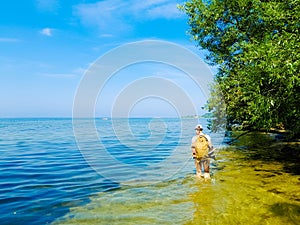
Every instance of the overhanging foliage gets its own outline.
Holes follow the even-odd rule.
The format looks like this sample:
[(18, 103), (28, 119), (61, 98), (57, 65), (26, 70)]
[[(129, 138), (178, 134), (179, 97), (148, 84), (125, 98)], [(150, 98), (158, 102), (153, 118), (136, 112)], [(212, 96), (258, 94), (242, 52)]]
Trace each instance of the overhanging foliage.
[[(213, 124), (213, 128), (218, 128), (225, 119), (221, 117), (226, 115), (226, 127), (230, 129), (238, 124), (240, 128), (248, 130), (269, 129), (278, 127), (290, 130), (295, 137), (300, 135), (300, 108), (298, 103), (300, 98), (300, 77), (299, 73), (300, 63), (300, 0), (281, 0), (273, 1), (251, 0), (190, 0), (180, 7), (189, 16), (190, 34), (202, 49), (208, 50), (207, 62), (213, 65), (219, 65), (219, 70), (215, 80), (219, 90), (214, 90), (208, 104), (208, 109), (215, 113), (216, 119)], [(224, 103), (218, 100), (221, 92)], [(226, 111), (223, 107), (225, 102)]]

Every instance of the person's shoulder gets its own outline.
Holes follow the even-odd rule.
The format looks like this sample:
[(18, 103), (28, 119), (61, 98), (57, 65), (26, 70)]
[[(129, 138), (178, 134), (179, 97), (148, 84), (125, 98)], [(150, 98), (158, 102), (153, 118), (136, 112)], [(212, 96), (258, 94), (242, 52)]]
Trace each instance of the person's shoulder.
[(196, 141), (197, 137), (198, 139), (198, 135), (196, 135), (192, 137), (192, 140), (193, 142)]
[(196, 135), (191, 138), (194, 139), (198, 137), (198, 135)]

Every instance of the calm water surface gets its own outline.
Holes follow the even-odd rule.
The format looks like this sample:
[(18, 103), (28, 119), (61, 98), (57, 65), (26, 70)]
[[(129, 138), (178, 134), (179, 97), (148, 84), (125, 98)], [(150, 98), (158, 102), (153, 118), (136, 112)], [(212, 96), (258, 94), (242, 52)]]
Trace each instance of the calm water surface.
[[(109, 172), (120, 165), (110, 165), (100, 170), (97, 166), (91, 167), (78, 147), (74, 137), (71, 119), (0, 119), (0, 188), (1, 224), (300, 224), (300, 189), (299, 154), (290, 149), (298, 149), (297, 144), (290, 146), (281, 145), (274, 141), (273, 137), (260, 134), (247, 134), (232, 146), (224, 148), (223, 142), (224, 138), (223, 134), (211, 134), (215, 146), (219, 148), (216, 161), (212, 161), (212, 178), (210, 182), (195, 178), (193, 162), (190, 158), (189, 146), (191, 138), (194, 133), (193, 128), (197, 121), (188, 118), (183, 124), (178, 119), (137, 119), (117, 121), (118, 131), (114, 130), (111, 121), (97, 119), (96, 123), (100, 146), (113, 157), (130, 169), (135, 168), (134, 177), (121, 170), (122, 177)], [(98, 148), (98, 143), (89, 141), (84, 144), (90, 147), (89, 152)], [(103, 159), (98, 150), (94, 155), (99, 162)], [(296, 154), (288, 160), (283, 157), (285, 153)], [(84, 130), (86, 120), (81, 120)], [(257, 140), (265, 144), (257, 145)], [(124, 128), (129, 124), (129, 130)]]

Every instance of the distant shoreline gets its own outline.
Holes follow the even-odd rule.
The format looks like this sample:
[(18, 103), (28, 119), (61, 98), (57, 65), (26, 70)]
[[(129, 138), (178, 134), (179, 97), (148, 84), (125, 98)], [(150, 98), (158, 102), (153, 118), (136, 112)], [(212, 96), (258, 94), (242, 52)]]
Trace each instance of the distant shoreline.
[(185, 116), (181, 117), (75, 117), (77, 118), (73, 117), (0, 117), (1, 121), (3, 119), (208, 119), (205, 117), (200, 116), (198, 117), (188, 116)]

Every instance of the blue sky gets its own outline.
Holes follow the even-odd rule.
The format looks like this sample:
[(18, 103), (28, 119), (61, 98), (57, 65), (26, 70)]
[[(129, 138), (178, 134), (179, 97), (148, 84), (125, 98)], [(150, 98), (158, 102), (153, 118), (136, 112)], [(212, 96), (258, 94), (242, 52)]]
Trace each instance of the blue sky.
[[(105, 0), (101, 1), (81, 0), (28, 0), (20, 1), (1, 1), (0, 14), (0, 107), (0, 117), (71, 117), (74, 97), (81, 80), (85, 72), (93, 62), (110, 50), (127, 43), (144, 40), (162, 40), (176, 43), (203, 57), (202, 53), (195, 46), (186, 33), (188, 29), (186, 16), (176, 8), (176, 5), (183, 2), (174, 0)], [(132, 82), (143, 77), (159, 76), (164, 77), (177, 84), (190, 95), (199, 111), (203, 105), (199, 91), (190, 79), (181, 72), (176, 69), (166, 65), (144, 64), (118, 72), (127, 74), (126, 78), (120, 78), (117, 73), (110, 81), (102, 92), (95, 107), (96, 116), (110, 116), (115, 98), (113, 94), (118, 94), (122, 88)], [(165, 99), (146, 97), (135, 104), (134, 108), (130, 109), (131, 116), (176, 116), (175, 108)]]

